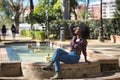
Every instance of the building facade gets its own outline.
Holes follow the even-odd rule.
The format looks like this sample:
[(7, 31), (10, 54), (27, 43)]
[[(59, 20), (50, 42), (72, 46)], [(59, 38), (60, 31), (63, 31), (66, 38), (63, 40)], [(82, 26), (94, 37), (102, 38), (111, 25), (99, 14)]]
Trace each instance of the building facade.
[(102, 5), (103, 8), (102, 9), (103, 18), (114, 18), (114, 14), (116, 6), (116, 5), (115, 1), (117, 0), (103, 0)]
[(90, 4), (88, 10), (90, 13), (88, 18), (91, 19), (95, 18), (93, 19), (99, 19), (100, 17), (100, 1), (96, 1), (98, 2), (94, 2)]
[[(102, 0), (102, 17), (105, 18), (114, 18), (114, 14), (116, 6), (116, 5), (115, 1), (117, 0)], [(89, 15), (89, 19), (93, 18), (96, 19), (100, 19), (100, 9), (101, 11), (100, 6), (100, 1), (96, 1), (98, 2), (91, 3), (89, 6), (89, 12), (92, 12), (92, 15)]]

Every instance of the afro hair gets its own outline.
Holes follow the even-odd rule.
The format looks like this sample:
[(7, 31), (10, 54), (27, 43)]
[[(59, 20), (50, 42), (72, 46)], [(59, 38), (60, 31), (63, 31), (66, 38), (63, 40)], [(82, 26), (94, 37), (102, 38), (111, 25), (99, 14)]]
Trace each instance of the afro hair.
[(87, 39), (89, 36), (90, 32), (89, 28), (84, 22), (80, 22), (79, 25), (80, 33), (80, 37), (84, 39)]

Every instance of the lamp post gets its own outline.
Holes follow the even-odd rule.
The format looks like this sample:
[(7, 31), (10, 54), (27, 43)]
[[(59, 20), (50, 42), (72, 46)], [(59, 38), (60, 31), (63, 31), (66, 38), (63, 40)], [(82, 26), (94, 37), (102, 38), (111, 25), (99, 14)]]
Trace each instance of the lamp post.
[[(1, 14), (0, 16), (0, 19), (1, 27), (4, 23), (4, 18)], [(0, 43), (2, 41), (1, 38), (2, 34), (0, 34)]]
[(48, 27), (48, 10), (45, 11), (46, 17), (46, 31), (48, 40), (49, 40), (49, 36)]
[(100, 42), (104, 42), (103, 31), (103, 26), (102, 13), (102, 0), (100, 0), (100, 21), (99, 34), (98, 39)]

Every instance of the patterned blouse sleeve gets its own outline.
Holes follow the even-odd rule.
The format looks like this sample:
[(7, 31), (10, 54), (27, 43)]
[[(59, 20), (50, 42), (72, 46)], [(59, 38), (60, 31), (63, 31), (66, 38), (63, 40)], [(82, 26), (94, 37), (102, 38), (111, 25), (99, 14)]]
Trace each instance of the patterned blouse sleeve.
[(69, 30), (72, 36), (76, 36), (76, 34), (75, 34), (73, 29), (74, 27), (72, 24), (69, 28)]
[(76, 42), (75, 42), (77, 38), (78, 37), (74, 36), (73, 37), (70, 44), (71, 44), (71, 45), (74, 49), (74, 46)]

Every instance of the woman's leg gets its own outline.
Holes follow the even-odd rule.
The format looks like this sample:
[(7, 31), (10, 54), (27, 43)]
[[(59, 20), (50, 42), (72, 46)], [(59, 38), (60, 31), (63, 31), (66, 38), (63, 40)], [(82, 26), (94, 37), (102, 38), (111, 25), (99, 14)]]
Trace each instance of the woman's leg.
[(55, 70), (56, 71), (60, 70), (59, 69), (59, 64), (60, 66), (59, 60), (58, 60), (60, 56), (64, 54), (69, 54), (62, 49), (61, 48), (57, 48), (53, 54), (51, 59), (48, 65), (42, 69), (45, 70), (53, 70), (53, 65), (55, 62), (55, 67), (56, 65)]
[(79, 61), (80, 57), (80, 55), (75, 53), (74, 51), (69, 52), (69, 53), (64, 50), (60, 48), (56, 49), (56, 50), (53, 55), (51, 61), (54, 62), (55, 66), (55, 71), (59, 71), (60, 69), (60, 61), (66, 63), (70, 63), (68, 64), (73, 63), (77, 63)]
[(57, 48), (53, 54), (51, 60), (53, 62), (59, 59), (61, 55), (63, 55), (64, 53), (64, 55), (69, 53), (64, 50), (60, 48)]

